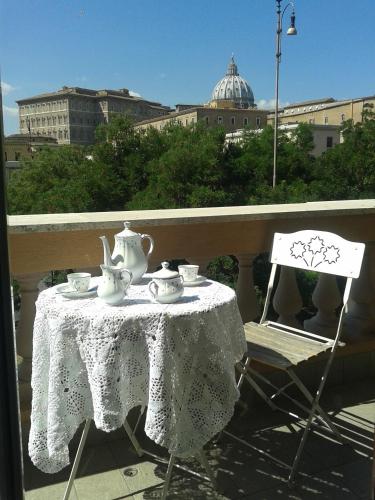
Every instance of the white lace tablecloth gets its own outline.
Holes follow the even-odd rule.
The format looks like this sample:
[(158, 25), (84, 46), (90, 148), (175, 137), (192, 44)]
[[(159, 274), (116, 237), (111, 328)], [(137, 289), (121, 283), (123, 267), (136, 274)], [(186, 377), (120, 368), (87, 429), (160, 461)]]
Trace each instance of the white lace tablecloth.
[(193, 454), (226, 425), (232, 416), (235, 402), (239, 395), (235, 381), (235, 363), (241, 359), (246, 350), (244, 331), (234, 291), (214, 281), (206, 281), (202, 286), (186, 288), (179, 302), (165, 305), (151, 302), (147, 287), (149, 278), (145, 277), (141, 284), (131, 286), (122, 306), (108, 306), (98, 298), (70, 300), (56, 294), (54, 287), (41, 292), (36, 303), (33, 345), (32, 387), (33, 391), (29, 453), (34, 464), (43, 471), (52, 473), (58, 471), (69, 464), (68, 444), (82, 421), (89, 418), (94, 420), (97, 428), (109, 432), (122, 425), (130, 409), (139, 405), (147, 405), (145, 431), (150, 438), (176, 455), (185, 456)]

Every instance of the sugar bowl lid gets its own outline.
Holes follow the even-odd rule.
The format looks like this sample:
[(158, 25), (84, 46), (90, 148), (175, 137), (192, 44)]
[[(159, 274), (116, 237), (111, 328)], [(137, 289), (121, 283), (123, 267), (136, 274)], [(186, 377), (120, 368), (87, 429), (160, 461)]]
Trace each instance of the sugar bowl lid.
[(166, 279), (175, 278), (179, 276), (179, 272), (175, 271), (169, 269), (169, 262), (165, 261), (161, 263), (162, 267), (161, 269), (152, 274), (152, 277), (155, 278), (162, 279)]

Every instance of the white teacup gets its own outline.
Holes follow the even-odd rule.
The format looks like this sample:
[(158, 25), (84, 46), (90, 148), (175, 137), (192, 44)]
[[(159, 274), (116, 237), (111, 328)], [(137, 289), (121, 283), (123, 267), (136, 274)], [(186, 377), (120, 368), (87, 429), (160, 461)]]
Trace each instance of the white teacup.
[(183, 278), (185, 282), (191, 282), (196, 280), (198, 275), (199, 267), (199, 265), (195, 265), (188, 264), (184, 265), (179, 265), (178, 267), (179, 273)]
[(68, 282), (73, 290), (77, 291), (78, 292), (84, 292), (88, 290), (90, 285), (91, 275), (90, 273), (80, 272), (76, 273), (71, 273), (67, 275)]

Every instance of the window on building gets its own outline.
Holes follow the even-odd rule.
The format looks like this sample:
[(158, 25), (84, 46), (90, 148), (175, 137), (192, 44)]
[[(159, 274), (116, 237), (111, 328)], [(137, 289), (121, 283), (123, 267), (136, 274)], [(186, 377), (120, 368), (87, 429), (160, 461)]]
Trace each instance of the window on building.
[(7, 156), (7, 152), (6, 151), (4, 152), (5, 156), (5, 161), (8, 161)]
[(58, 138), (61, 140), (63, 136), (62, 133), (62, 132), (60, 129), (58, 132)]
[(235, 125), (235, 118), (233, 115), (231, 118), (231, 124), (234, 125)]
[(222, 116), (218, 116), (217, 118), (217, 122), (218, 124), (222, 124), (223, 122), (223, 117)]
[(313, 119), (309, 119), (309, 123), (312, 124), (316, 123), (315, 122), (315, 119), (311, 118)]
[(260, 117), (256, 117), (256, 126), (258, 129), (261, 125), (261, 119)]
[(344, 122), (345, 120), (345, 114), (341, 114), (341, 122)]
[(326, 147), (328, 148), (332, 148), (333, 146), (333, 137), (331, 136), (327, 136), (326, 141)]
[(328, 116), (325, 116), (324, 119), (324, 123), (327, 124), (328, 124)]
[(56, 125), (56, 117), (54, 116), (53, 115), (52, 120), (53, 125)]
[(67, 117), (65, 114), (63, 118), (63, 123), (66, 124), (67, 122)]
[(20, 152), (15, 152), (15, 161), (19, 161), (21, 156)]
[(66, 130), (64, 130), (64, 139), (67, 139), (68, 137), (68, 131)]
[(248, 125), (248, 119), (246, 116), (243, 120), (243, 125), (246, 126)]

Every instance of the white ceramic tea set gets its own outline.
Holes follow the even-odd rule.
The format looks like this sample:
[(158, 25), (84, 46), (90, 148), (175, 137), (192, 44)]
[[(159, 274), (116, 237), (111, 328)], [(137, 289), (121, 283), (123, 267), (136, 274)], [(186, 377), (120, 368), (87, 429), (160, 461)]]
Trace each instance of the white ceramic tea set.
[[(56, 292), (70, 299), (90, 297), (96, 295), (106, 303), (112, 305), (117, 305), (122, 303), (130, 285), (139, 283), (147, 270), (149, 257), (152, 253), (154, 246), (154, 240), (150, 235), (133, 232), (130, 228), (130, 222), (125, 222), (123, 231), (115, 235), (115, 243), (112, 256), (107, 238), (103, 236), (100, 237), (103, 245), (104, 259), (104, 264), (100, 265), (102, 272), (98, 285), (90, 288), (91, 273), (72, 273), (67, 275), (68, 283), (56, 286)], [(173, 303), (179, 300), (183, 293), (185, 287), (197, 286), (205, 282), (205, 277), (198, 275), (199, 266), (190, 264), (178, 266), (178, 271), (170, 270), (168, 262), (162, 262), (162, 268), (150, 276), (151, 280), (148, 285), (148, 290), (153, 301), (160, 303)], [(149, 240), (150, 244), (147, 254), (143, 251), (142, 242), (145, 238)]]

